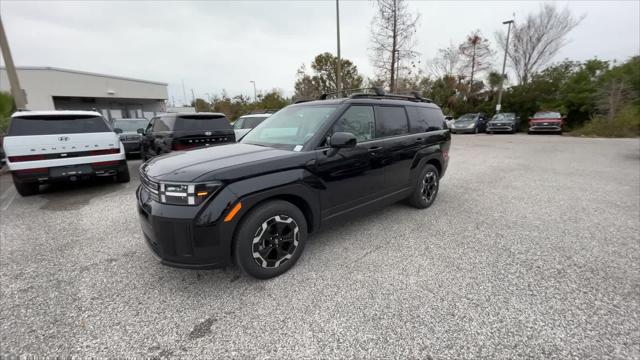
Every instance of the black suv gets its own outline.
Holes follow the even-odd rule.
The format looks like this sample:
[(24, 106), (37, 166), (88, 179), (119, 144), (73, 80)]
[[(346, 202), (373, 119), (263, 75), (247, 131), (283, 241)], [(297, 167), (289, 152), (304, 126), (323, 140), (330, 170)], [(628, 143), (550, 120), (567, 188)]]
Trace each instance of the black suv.
[(137, 191), (139, 217), (146, 242), (162, 263), (178, 267), (197, 268), (222, 267), (233, 261), (246, 273), (257, 278), (270, 278), (281, 274), (293, 266), (302, 253), (308, 234), (331, 221), (405, 199), (416, 208), (428, 208), (434, 201), (438, 191), (439, 182), (447, 167), (451, 136), (446, 127), (441, 109), (423, 98), (386, 94), (379, 90), (377, 94), (357, 93), (348, 98), (303, 102), (288, 106), (265, 120), (239, 142), (185, 152), (176, 152), (150, 160), (140, 167), (141, 184)]
[(220, 113), (168, 113), (151, 119), (146, 128), (142, 133), (141, 150), (141, 156), (145, 160), (155, 156), (177, 150), (186, 150), (199, 147), (209, 146), (222, 143), (235, 142), (235, 135), (231, 124), (224, 114)]

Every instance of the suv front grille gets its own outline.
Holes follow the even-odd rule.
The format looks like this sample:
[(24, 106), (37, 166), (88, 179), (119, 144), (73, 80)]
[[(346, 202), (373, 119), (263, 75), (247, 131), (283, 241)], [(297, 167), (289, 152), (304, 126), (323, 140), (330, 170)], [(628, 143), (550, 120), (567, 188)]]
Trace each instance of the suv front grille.
[(151, 198), (155, 201), (159, 201), (159, 195), (158, 193), (159, 189), (159, 185), (158, 183), (151, 180), (142, 172), (144, 171), (140, 171), (140, 177), (141, 183), (144, 189), (145, 190), (149, 193)]

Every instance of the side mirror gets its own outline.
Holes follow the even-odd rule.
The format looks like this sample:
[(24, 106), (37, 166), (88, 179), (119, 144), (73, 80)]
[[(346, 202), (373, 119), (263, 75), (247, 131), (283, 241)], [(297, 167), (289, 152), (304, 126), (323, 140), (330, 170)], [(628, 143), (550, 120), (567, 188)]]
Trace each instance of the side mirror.
[(336, 132), (330, 137), (329, 142), (329, 146), (336, 149), (345, 148), (352, 148), (356, 146), (357, 140), (354, 134), (347, 132)]
[(354, 134), (347, 132), (336, 132), (328, 139), (328, 143), (331, 148), (327, 153), (327, 156), (330, 157), (336, 155), (341, 148), (352, 148), (356, 146), (357, 140)]
[(145, 131), (143, 128), (138, 128), (137, 130), (137, 134), (138, 133), (142, 135), (144, 135)]
[(119, 134), (123, 133), (123, 130), (119, 128), (114, 128), (114, 132), (117, 134)]

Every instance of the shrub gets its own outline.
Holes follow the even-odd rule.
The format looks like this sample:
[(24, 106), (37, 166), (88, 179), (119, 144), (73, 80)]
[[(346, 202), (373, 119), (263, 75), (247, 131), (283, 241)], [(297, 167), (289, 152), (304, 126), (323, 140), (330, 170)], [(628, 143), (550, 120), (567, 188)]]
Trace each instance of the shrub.
[(608, 120), (606, 116), (602, 115), (596, 115), (581, 128), (570, 133), (571, 135), (584, 136), (613, 137), (636, 137), (640, 136), (640, 107), (629, 104), (621, 109), (621, 111), (617, 114), (613, 120)]

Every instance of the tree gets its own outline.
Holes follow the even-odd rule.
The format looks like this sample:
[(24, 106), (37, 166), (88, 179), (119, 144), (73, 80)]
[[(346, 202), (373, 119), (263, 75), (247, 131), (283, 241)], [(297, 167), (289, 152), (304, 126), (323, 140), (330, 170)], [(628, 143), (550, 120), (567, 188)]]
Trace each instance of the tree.
[[(316, 97), (323, 93), (333, 92), (337, 91), (337, 57), (327, 52), (316, 56), (311, 64), (312, 75), (307, 74), (304, 64), (297, 70), (297, 79), (294, 86), (296, 98), (307, 97)], [(358, 72), (357, 66), (347, 59), (341, 58), (341, 89), (352, 89), (362, 87), (363, 78)]]
[[(529, 82), (533, 74), (538, 73), (558, 52), (566, 43), (566, 35), (576, 26), (580, 23), (584, 16), (577, 19), (573, 17), (568, 9), (558, 11), (554, 5), (544, 4), (537, 14), (529, 14), (524, 23), (519, 25), (514, 23), (507, 53), (510, 64), (516, 74), (520, 84), (525, 84)], [(505, 51), (506, 32), (500, 32), (496, 34), (498, 45)]]
[(438, 50), (438, 55), (429, 62), (427, 66), (428, 67), (428, 71), (433, 77), (438, 78), (445, 76), (459, 75), (460, 65), (460, 60), (461, 60), (459, 48), (452, 44), (447, 48), (442, 48)]
[(11, 115), (15, 110), (15, 103), (13, 98), (11, 94), (7, 92), (0, 92), (0, 136), (6, 132), (9, 125)]
[(474, 85), (474, 78), (476, 74), (487, 70), (491, 68), (491, 61), (494, 54), (490, 47), (488, 39), (483, 38), (480, 31), (476, 30), (466, 37), (468, 38), (459, 46), (459, 51), (464, 71), (463, 74), (469, 74), (470, 79), (469, 83)]
[(418, 54), (414, 49), (416, 44), (414, 38), (419, 18), (419, 14), (413, 14), (409, 12), (406, 0), (377, 0), (377, 13), (373, 18), (371, 24), (371, 36), (373, 47), (372, 61), (373, 65), (377, 70), (379, 77), (388, 81), (391, 92), (395, 91), (396, 74), (400, 72), (398, 68), (406, 70), (410, 65), (405, 63), (415, 58)]

